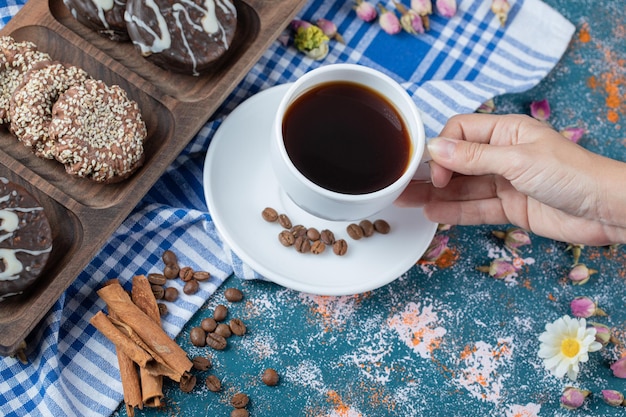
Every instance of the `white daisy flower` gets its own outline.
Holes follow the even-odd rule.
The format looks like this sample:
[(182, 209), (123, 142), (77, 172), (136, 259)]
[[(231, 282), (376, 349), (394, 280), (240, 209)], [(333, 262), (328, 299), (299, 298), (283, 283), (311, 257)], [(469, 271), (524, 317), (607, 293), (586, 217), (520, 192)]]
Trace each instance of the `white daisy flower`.
[(545, 368), (549, 370), (552, 374), (560, 378), (567, 374), (572, 381), (576, 380), (579, 372), (579, 363), (588, 361), (588, 352), (594, 352), (601, 349), (602, 345), (595, 341), (596, 329), (592, 327), (586, 328), (586, 321), (584, 318), (576, 319), (566, 315), (550, 323), (546, 324), (545, 329), (546, 331), (539, 336), (540, 346), (538, 356), (543, 359)]

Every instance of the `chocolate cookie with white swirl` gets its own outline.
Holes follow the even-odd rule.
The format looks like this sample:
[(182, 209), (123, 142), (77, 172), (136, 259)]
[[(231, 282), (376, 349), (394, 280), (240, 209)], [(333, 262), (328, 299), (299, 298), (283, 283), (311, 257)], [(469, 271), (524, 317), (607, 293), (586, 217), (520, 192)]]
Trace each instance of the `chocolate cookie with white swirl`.
[(75, 19), (90, 29), (95, 31), (102, 36), (111, 40), (120, 42), (129, 40), (124, 19), (124, 15), (126, 4), (126, 0), (62, 0)]
[(23, 292), (33, 284), (43, 271), (52, 248), (52, 233), (47, 217), (43, 208), (34, 196), (21, 186), (4, 178), (0, 178), (0, 301)]
[(232, 0), (185, 0), (178, 2), (166, 0), (128, 0), (125, 16), (128, 33), (133, 43), (144, 57), (162, 68), (176, 72), (197, 76), (208, 71), (214, 63), (228, 51), (234, 38), (237, 25), (237, 10)]

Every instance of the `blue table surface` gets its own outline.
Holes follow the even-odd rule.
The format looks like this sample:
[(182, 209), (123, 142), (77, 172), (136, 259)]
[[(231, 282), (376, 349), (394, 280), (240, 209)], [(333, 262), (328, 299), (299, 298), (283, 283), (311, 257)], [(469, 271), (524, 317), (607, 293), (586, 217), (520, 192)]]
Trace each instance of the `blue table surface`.
[[(182, 393), (175, 383), (165, 382), (166, 405), (158, 410), (136, 410), (137, 416), (228, 416), (231, 410), (230, 397), (237, 392), (246, 392), (252, 400), (248, 408), (252, 416), (322, 416), (326, 417), (379, 416), (625, 416), (626, 408), (613, 408), (601, 401), (601, 389), (615, 389), (626, 393), (626, 380), (615, 378), (608, 366), (625, 348), (613, 345), (591, 355), (574, 385), (593, 392), (582, 408), (571, 412), (559, 407), (559, 395), (570, 382), (550, 376), (537, 356), (539, 335), (546, 324), (569, 312), (570, 299), (585, 295), (594, 299), (609, 315), (593, 319), (609, 326), (620, 341), (626, 343), (626, 252), (623, 247), (617, 249), (585, 247), (579, 260), (598, 271), (585, 286), (572, 286), (566, 277), (573, 259), (565, 244), (532, 235), (532, 245), (522, 248), (520, 256), (525, 264), (515, 277), (500, 281), (476, 270), (504, 251), (501, 241), (491, 235), (493, 230), (502, 230), (506, 227), (483, 226), (479, 227), (456, 227), (440, 232), (449, 236), (447, 257), (434, 264), (419, 263), (395, 282), (370, 293), (343, 297), (321, 297), (298, 293), (267, 282), (244, 281), (232, 276), (186, 325), (177, 340), (191, 356), (210, 356), (214, 368), (196, 373), (199, 382), (191, 393)], [(529, 102), (546, 98), (552, 107), (551, 123), (558, 129), (568, 126), (585, 127), (586, 133), (579, 143), (590, 150), (621, 160), (626, 160), (626, 135), (622, 129), (626, 118), (626, 10), (623, 1), (551, 0), (545, 1), (576, 25), (577, 31), (562, 61), (539, 86), (525, 93), (496, 98), (496, 113), (529, 113)], [(247, 335), (230, 339), (228, 349), (221, 351), (195, 347), (189, 343), (189, 330), (210, 315), (217, 304), (228, 305), (231, 317), (240, 317), (248, 327)], [(266, 387), (259, 378), (262, 371), (271, 366), (282, 376), (278, 386)], [(224, 289), (237, 286), (246, 294), (241, 303), (225, 302)], [(211, 373), (222, 379), (223, 389), (218, 393), (209, 392), (203, 381)], [(114, 415), (126, 416), (122, 405)]]

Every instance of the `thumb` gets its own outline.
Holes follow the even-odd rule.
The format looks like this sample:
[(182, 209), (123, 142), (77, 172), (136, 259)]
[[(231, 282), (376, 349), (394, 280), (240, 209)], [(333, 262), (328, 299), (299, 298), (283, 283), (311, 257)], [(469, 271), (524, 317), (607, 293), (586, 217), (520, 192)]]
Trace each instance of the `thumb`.
[(433, 160), (441, 166), (451, 171), (466, 175), (500, 174), (505, 169), (504, 165), (508, 159), (504, 156), (507, 147), (490, 145), (486, 144), (453, 139), (444, 137), (437, 137), (432, 139), (428, 143), (428, 150)]

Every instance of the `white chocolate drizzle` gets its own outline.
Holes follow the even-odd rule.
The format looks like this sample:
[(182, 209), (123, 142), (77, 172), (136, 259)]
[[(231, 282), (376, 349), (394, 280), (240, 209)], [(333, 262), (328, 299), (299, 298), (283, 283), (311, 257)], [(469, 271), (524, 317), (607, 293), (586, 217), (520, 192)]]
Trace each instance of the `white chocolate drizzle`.
[(97, 10), (98, 17), (102, 24), (106, 29), (109, 29), (109, 25), (105, 17), (105, 12), (112, 10), (114, 4), (114, 0), (91, 0)]

